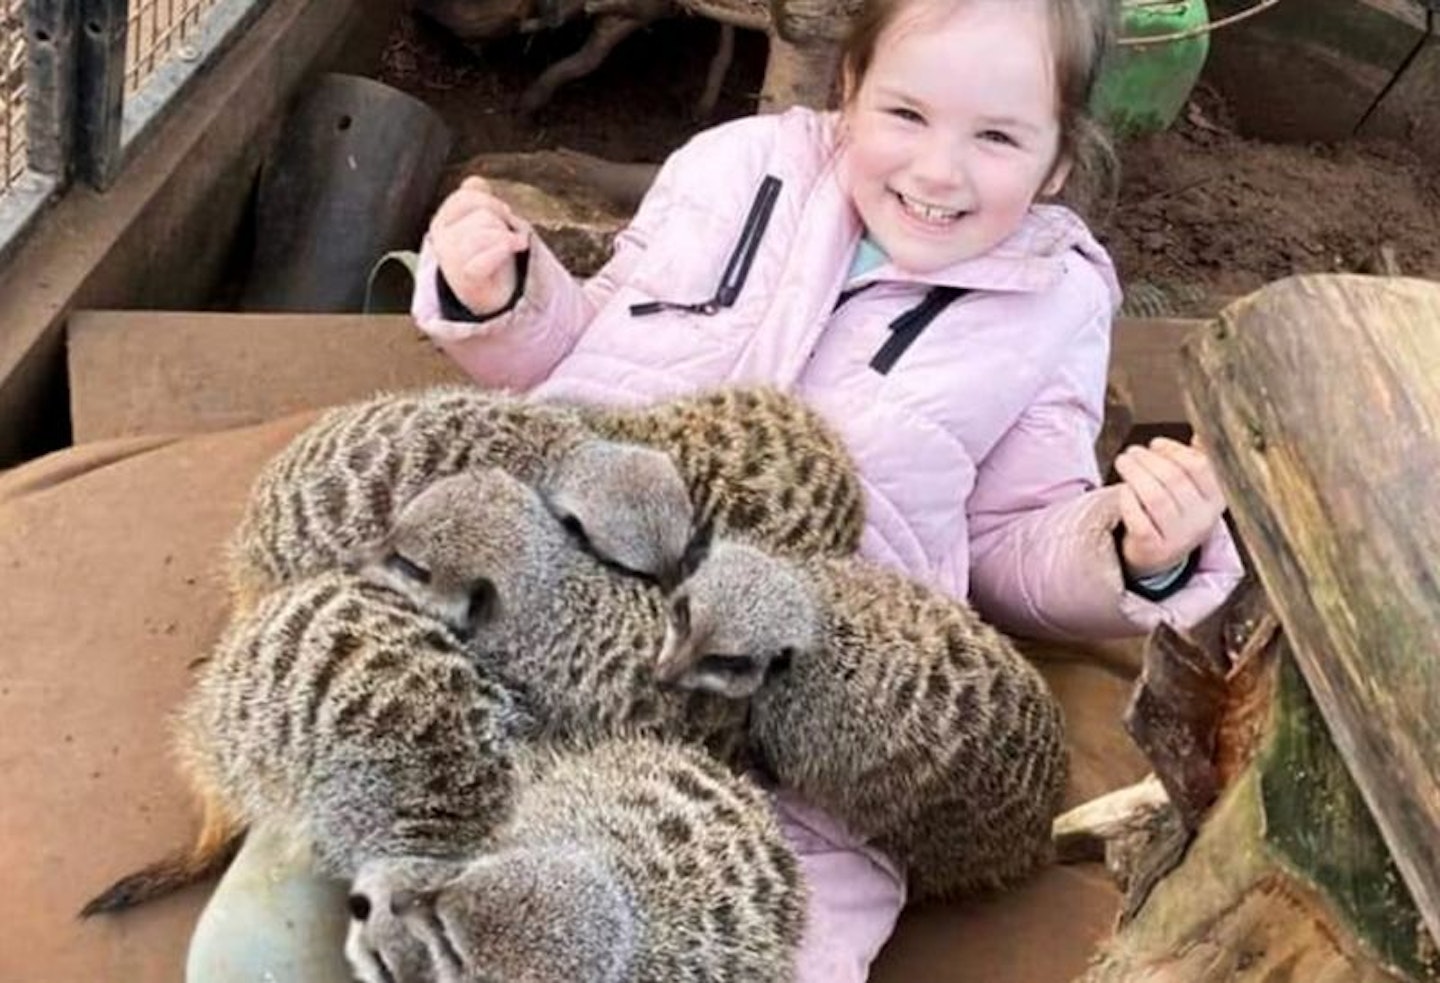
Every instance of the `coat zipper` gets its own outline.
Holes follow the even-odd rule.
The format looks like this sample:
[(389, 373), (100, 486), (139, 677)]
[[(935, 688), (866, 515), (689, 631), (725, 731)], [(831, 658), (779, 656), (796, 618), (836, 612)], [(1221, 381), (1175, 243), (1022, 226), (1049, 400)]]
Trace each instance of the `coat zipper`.
[(901, 356), (915, 341), (929, 324), (949, 305), (967, 292), (964, 288), (948, 286), (935, 286), (930, 288), (919, 304), (898, 316), (889, 326), (891, 335), (871, 359), (870, 366), (882, 375), (887, 374)]
[(641, 302), (630, 306), (632, 316), (645, 316), (665, 310), (677, 310), (711, 316), (721, 309), (730, 307), (736, 302), (749, 273), (782, 186), (782, 180), (768, 174), (762, 182), (745, 221), (740, 239), (728, 259), (715, 295), (708, 301), (689, 303), (662, 301)]

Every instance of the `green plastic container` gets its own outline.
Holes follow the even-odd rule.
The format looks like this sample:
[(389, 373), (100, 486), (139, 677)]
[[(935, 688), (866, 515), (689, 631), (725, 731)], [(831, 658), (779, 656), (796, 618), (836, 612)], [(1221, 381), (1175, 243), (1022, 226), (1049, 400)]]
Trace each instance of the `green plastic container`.
[[(1090, 108), (1120, 138), (1158, 132), (1170, 126), (1183, 108), (1203, 68), (1209, 47), (1209, 34), (1204, 32), (1181, 40), (1157, 40), (1154, 44), (1118, 45), (1101, 70)], [(1208, 25), (1209, 16), (1205, 0), (1121, 0), (1121, 39), (1164, 38)]]

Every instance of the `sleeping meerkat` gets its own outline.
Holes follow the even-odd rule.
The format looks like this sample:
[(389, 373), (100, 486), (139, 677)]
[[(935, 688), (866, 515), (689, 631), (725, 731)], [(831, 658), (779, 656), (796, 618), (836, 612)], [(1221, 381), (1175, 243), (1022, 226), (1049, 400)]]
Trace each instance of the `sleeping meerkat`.
[(554, 512), (584, 536), (598, 555), (626, 569), (654, 577), (669, 576), (690, 541), (693, 517), (687, 490), (670, 457), (653, 449), (602, 438), (588, 428), (576, 410), (476, 388), (455, 386), (381, 397), (331, 410), (293, 440), (257, 477), (243, 517), (227, 548), (229, 578), (238, 611), (280, 584), (343, 565), (382, 540), (399, 508), (433, 480), (474, 467), (498, 466), (537, 486)]
[(654, 664), (665, 636), (664, 595), (655, 585), (617, 574), (579, 545), (550, 512), (536, 490), (497, 468), (459, 474), (432, 484), (401, 510), (390, 534), (364, 569), (368, 576), (410, 597), (414, 603), (457, 622), (473, 609), (473, 584), (488, 584), (487, 611), (466, 638), (468, 648), (490, 671), (522, 694), (541, 740), (594, 740), (640, 733), (703, 743), (724, 759), (732, 756), (743, 737), (745, 705), (712, 694), (657, 686)]
[(1042, 678), (1003, 635), (983, 623), (970, 607), (859, 559), (780, 560), (742, 543), (719, 542), (670, 599), (670, 627), (657, 672), (666, 683), (751, 699), (747, 738), (751, 751), (781, 785), (827, 811), (898, 860), (907, 871), (913, 898), (951, 896), (1001, 885), (1029, 873), (1046, 857), (1068, 766), (1060, 707)]
[(584, 749), (521, 756), (514, 811), (467, 866), (381, 861), (363, 868), (351, 892), (352, 921), (345, 952), (363, 983), (406, 983), (422, 979), (448, 983), (514, 980), (534, 983), (782, 983), (791, 980), (806, 907), (799, 870), (763, 792), (695, 750), (652, 740), (622, 740)]
[(176, 750), (183, 772), (203, 807), (203, 829), (193, 850), (124, 878), (85, 907), (84, 915), (125, 908), (176, 889), (219, 868), (245, 829), (263, 824), (277, 828), (300, 855), (311, 855), (318, 869), (334, 876), (352, 876), (359, 863), (371, 857), (413, 854), (453, 856), (473, 848), (506, 814), (512, 794), (512, 751), (527, 722), (511, 691), (482, 673), (450, 625), (392, 591), (350, 574), (331, 571), (268, 594), (251, 613), (233, 624), (204, 663), (176, 722)]
[(689, 488), (699, 526), (709, 527), (716, 535), (741, 538), (777, 554), (793, 556), (850, 555), (858, 548), (865, 521), (863, 490), (848, 451), (828, 423), (796, 397), (768, 387), (750, 386), (718, 389), (677, 398), (641, 408), (586, 411), (591, 427), (614, 440), (650, 445), (671, 455)]

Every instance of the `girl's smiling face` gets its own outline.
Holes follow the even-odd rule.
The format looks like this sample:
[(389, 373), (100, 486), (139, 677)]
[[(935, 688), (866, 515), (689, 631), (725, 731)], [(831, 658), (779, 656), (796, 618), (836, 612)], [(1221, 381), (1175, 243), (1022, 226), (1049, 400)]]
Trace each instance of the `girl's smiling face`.
[(843, 179), (864, 225), (895, 265), (912, 273), (928, 273), (984, 253), (1016, 231), (1037, 194), (1058, 192), (1069, 166), (1058, 160), (1060, 137), (1054, 60), (1044, 5), (1030, 0), (967, 0), (953, 9), (938, 11), (934, 3), (918, 3), (882, 34), (858, 91), (847, 79)]

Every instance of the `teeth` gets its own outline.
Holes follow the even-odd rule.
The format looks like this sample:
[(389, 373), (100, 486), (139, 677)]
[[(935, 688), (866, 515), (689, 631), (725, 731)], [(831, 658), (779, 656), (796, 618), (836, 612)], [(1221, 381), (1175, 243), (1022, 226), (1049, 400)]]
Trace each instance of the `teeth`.
[(961, 210), (945, 209), (913, 200), (902, 194), (896, 193), (906, 211), (915, 216), (925, 221), (935, 223), (945, 223), (953, 221), (960, 216)]

